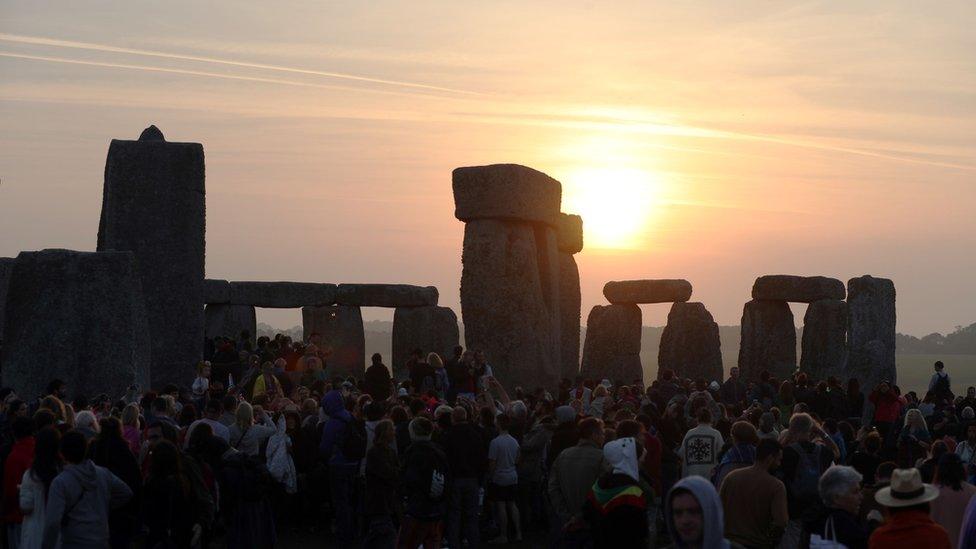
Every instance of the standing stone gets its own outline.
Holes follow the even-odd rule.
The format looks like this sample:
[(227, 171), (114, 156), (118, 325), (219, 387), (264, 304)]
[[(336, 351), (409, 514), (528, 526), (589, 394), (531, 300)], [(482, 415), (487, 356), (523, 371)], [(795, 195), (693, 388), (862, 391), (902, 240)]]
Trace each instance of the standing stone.
[(640, 280), (612, 281), (606, 283), (603, 290), (604, 295), (610, 303), (630, 303), (645, 304), (683, 302), (689, 301), (692, 294), (692, 285), (686, 280), (676, 279)]
[(887, 380), (893, 383), (897, 382), (895, 355), (896, 313), (895, 303), (896, 299), (895, 285), (888, 279), (866, 276), (849, 279), (848, 286), (848, 314), (849, 346), (848, 377), (858, 377), (863, 392), (868, 393), (882, 380)]
[(361, 378), (365, 371), (365, 335), (361, 311), (360, 307), (346, 306), (302, 307), (303, 325), (303, 338), (307, 343), (312, 333), (319, 333), (323, 349), (327, 352), (330, 348), (332, 354), (328, 354), (326, 372), (327, 376), (355, 376)]
[(44, 250), (37, 252), (22, 252), (15, 262), (9, 281), (2, 353), (2, 385), (11, 387), (26, 399), (43, 394), (47, 383), (56, 377), (65, 380), (72, 395), (95, 395), (101, 393), (117, 396), (124, 394), (129, 385), (135, 383), (148, 388), (150, 379), (150, 335), (143, 296), (133, 254), (129, 252), (80, 252), (65, 250)]
[(762, 371), (766, 370), (778, 380), (783, 380), (792, 374), (796, 367), (796, 333), (793, 314), (787, 302), (781, 301), (751, 300), (745, 304), (741, 324), (741, 339), (738, 363), (742, 376), (748, 380), (758, 380)]
[(560, 366), (561, 378), (573, 380), (579, 373), (580, 367), (581, 302), (580, 277), (576, 261), (571, 253), (560, 253), (559, 275), (560, 279), (559, 291), (560, 297), (559, 301), (560, 321), (561, 352)]
[(105, 170), (102, 208), (98, 236), (97, 250), (132, 250), (145, 297), (152, 342), (152, 378), (157, 387), (170, 383), (186, 385), (192, 377), (193, 369), (202, 356), (204, 327), (203, 292), (205, 249), (205, 219), (204, 154), (201, 144), (166, 142), (157, 128), (151, 127), (144, 132), (139, 141), (113, 140), (109, 149)]
[(215, 304), (208, 304), (205, 309), (205, 338), (226, 337), (239, 342), (242, 331), (247, 330), (251, 337), (251, 341), (256, 340), (256, 316), (255, 307), (247, 305)]
[(14, 258), (0, 258), (0, 346), (2, 346), (3, 340), (3, 331), (5, 311), (6, 297), (9, 279), (10, 278), (15, 260)]
[(788, 275), (767, 275), (758, 278), (755, 282), (752, 291), (752, 299), (808, 303), (820, 300), (844, 300), (846, 293), (843, 282), (836, 279), (820, 276), (807, 277)]
[(814, 380), (825, 380), (832, 375), (840, 379), (846, 379), (848, 308), (847, 302), (839, 300), (827, 299), (812, 302), (808, 307), (805, 316), (802, 336), (800, 369)]
[(560, 213), (557, 229), (558, 235), (558, 245), (561, 252), (572, 254), (579, 253), (583, 248), (583, 221), (580, 215)]
[(707, 381), (723, 381), (723, 369), (719, 328), (712, 316), (702, 303), (697, 302), (673, 303), (668, 316), (667, 324), (663, 332), (659, 350), (658, 362), (659, 372), (669, 368), (682, 378), (698, 379), (703, 378)]
[(412, 351), (419, 348), (425, 353), (435, 352), (441, 355), (445, 362), (453, 356), (453, 350), (459, 343), (459, 328), (456, 314), (448, 307), (426, 306), (424, 307), (397, 307), (394, 312), (392, 340), (392, 365), (394, 378), (403, 379), (407, 377), (405, 365)]
[(629, 384), (636, 379), (643, 380), (643, 371), (640, 358), (642, 321), (641, 310), (636, 304), (613, 304), (605, 306), (595, 306), (588, 315), (586, 335), (583, 352), (581, 375), (588, 379), (596, 380), (609, 379), (614, 385)]

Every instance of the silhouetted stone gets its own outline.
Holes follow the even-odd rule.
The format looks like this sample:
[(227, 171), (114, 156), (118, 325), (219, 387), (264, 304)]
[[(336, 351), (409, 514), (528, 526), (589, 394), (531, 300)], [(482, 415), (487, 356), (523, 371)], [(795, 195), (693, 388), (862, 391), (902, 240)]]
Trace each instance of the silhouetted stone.
[(55, 378), (65, 379), (72, 395), (92, 395), (106, 393), (114, 397), (122, 396), (130, 384), (138, 383), (145, 388), (150, 384), (150, 337), (144, 301), (133, 255), (129, 252), (79, 252), (67, 250), (44, 250), (36, 252), (22, 252), (15, 262), (9, 281), (2, 353), (2, 385), (13, 387), (24, 399), (42, 395), (48, 382)]
[(229, 304), (231, 301), (231, 293), (230, 284), (227, 280), (211, 279), (204, 279), (204, 304)]
[(514, 164), (496, 164), (492, 165), (456, 168), (453, 172), (453, 191), (456, 209), (455, 214), (456, 218), (465, 222), (482, 219), (503, 219), (545, 223), (555, 227), (560, 213), (561, 183), (543, 173), (528, 167)]
[(241, 332), (246, 329), (249, 333), (252, 341), (256, 338), (256, 318), (255, 307), (247, 305), (217, 304), (208, 304), (205, 309), (205, 337), (210, 338), (221, 336), (240, 341)]
[(846, 293), (843, 282), (837, 279), (820, 276), (807, 277), (788, 275), (768, 275), (760, 277), (755, 281), (752, 291), (752, 299), (808, 303), (820, 300), (844, 300)]
[(160, 142), (166, 142), (163, 133), (154, 125), (150, 125), (140, 134), (139, 141), (145, 142), (149, 141)]
[(875, 278), (868, 275), (848, 280), (848, 331), (849, 355), (847, 373), (849, 377), (858, 377), (863, 392), (870, 392), (881, 380), (889, 380), (892, 384), (897, 382), (895, 354), (896, 316), (896, 291), (892, 281), (884, 278)]
[(636, 379), (643, 379), (643, 372), (639, 355), (641, 348), (641, 309), (635, 304), (612, 304), (605, 306), (595, 306), (588, 315), (587, 326), (582, 360), (581, 375), (589, 379), (597, 380), (608, 379), (616, 385), (623, 383), (629, 384)]
[(331, 354), (327, 357), (326, 376), (356, 376), (361, 378), (365, 371), (365, 337), (361, 311), (360, 307), (344, 306), (302, 307), (303, 327), (303, 337), (306, 342), (310, 339), (312, 333), (318, 333), (324, 350), (331, 349)]
[(559, 251), (564, 253), (573, 254), (579, 253), (583, 248), (583, 219), (578, 215), (560, 213), (557, 231)]
[(669, 313), (667, 324), (663, 332), (659, 350), (658, 362), (659, 370), (670, 369), (682, 378), (696, 379), (703, 378), (707, 381), (723, 382), (723, 369), (719, 328), (709, 311), (700, 302), (674, 303)]
[(336, 284), (292, 282), (231, 281), (230, 285), (230, 303), (241, 305), (250, 305), (267, 308), (296, 308), (308, 306), (322, 306), (336, 303), (337, 288)]
[(741, 324), (741, 338), (738, 364), (742, 376), (749, 380), (758, 380), (762, 371), (766, 370), (780, 381), (790, 376), (796, 368), (796, 333), (793, 315), (786, 301), (751, 300), (745, 304)]
[(195, 364), (202, 358), (204, 325), (203, 292), (205, 249), (205, 218), (204, 153), (201, 144), (164, 142), (160, 133), (149, 128), (139, 141), (112, 140), (106, 162), (101, 216), (98, 235), (98, 250), (133, 251), (146, 303), (152, 342), (152, 378), (160, 387), (167, 383), (187, 384), (192, 377)]
[(400, 307), (395, 309), (392, 336), (392, 363), (393, 375), (398, 379), (404, 379), (407, 375), (405, 367), (406, 362), (413, 350), (419, 348), (425, 353), (436, 352), (447, 362), (453, 355), (453, 350), (459, 343), (459, 326), (454, 311), (446, 307), (427, 306), (423, 307)]
[(560, 297), (559, 304), (560, 318), (561, 356), (560, 365), (561, 377), (572, 380), (579, 374), (580, 366), (581, 301), (580, 280), (578, 268), (573, 255), (566, 253), (560, 253), (559, 275), (560, 279)]
[(14, 258), (0, 258), (0, 344), (2, 344), (3, 338), (3, 331), (5, 311), (6, 297), (9, 278), (10, 278), (15, 260)]
[(543, 226), (499, 220), (481, 219), (466, 223), (462, 256), (463, 267), (460, 292), (466, 347), (475, 350), (484, 350), (496, 376), (510, 386), (520, 385), (527, 389), (542, 386), (556, 386), (559, 378), (558, 304), (559, 296), (558, 256), (554, 230)]
[(812, 302), (808, 307), (804, 319), (800, 365), (800, 369), (814, 380), (825, 380), (832, 375), (840, 379), (846, 379), (847, 344), (848, 304), (844, 301), (830, 299)]
[(437, 306), (439, 296), (437, 288), (430, 286), (426, 287), (400, 284), (339, 284), (336, 295), (336, 303), (342, 305), (369, 307), (408, 307)]
[(680, 302), (687, 302), (692, 294), (692, 285), (687, 280), (675, 279), (661, 279), (659, 280), (639, 280), (611, 281), (605, 284), (603, 291), (605, 297), (611, 303), (625, 303), (644, 304)]

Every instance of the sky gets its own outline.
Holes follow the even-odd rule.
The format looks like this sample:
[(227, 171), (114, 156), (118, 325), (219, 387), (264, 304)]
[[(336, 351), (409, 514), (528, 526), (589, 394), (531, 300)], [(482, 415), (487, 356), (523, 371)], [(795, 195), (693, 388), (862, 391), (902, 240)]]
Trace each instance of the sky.
[[(451, 170), (460, 166), (517, 162), (540, 170), (563, 182), (563, 211), (584, 215), (586, 249), (576, 256), (581, 270), (584, 320), (608, 280), (685, 277), (720, 324), (737, 324), (755, 277), (770, 273), (848, 277), (869, 274), (893, 279), (898, 290), (898, 331), (919, 335), (976, 322), (976, 54), (976, 3), (970, 2), (534, 2), (230, 2), (60, 2), (7, 0), (0, 5), (0, 257), (48, 247), (95, 249), (105, 157), (111, 138), (136, 139), (144, 127), (155, 123), (170, 141), (201, 142), (207, 161), (207, 277), (228, 279), (406, 283), (438, 286), (442, 304), (459, 310), (460, 252), (464, 225), (453, 217)], [(298, 311), (259, 311), (259, 319), (284, 328), (301, 322)], [(663, 325), (668, 307), (645, 306), (644, 324)], [(365, 319), (392, 318), (391, 311), (369, 309)]]

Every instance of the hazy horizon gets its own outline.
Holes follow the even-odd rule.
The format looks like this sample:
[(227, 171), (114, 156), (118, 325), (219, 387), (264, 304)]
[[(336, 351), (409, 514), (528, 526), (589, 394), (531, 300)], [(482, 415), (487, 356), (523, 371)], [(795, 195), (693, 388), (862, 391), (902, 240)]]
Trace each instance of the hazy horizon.
[[(737, 325), (755, 277), (765, 274), (827, 275), (845, 280), (864, 274), (893, 278), (898, 292), (898, 332), (920, 336), (976, 322), (976, 297), (971, 274), (976, 268), (976, 32), (976, 5), (966, 1), (924, 5), (909, 3), (618, 2), (577, 6), (560, 3), (269, 3), (213, 2), (61, 4), (43, 1), (5, 1), (0, 14), (0, 257), (52, 246), (94, 251), (101, 200), (104, 163), (110, 139), (135, 139), (148, 124), (157, 124), (169, 140), (203, 142), (207, 161), (207, 277), (228, 279), (406, 283), (438, 286), (442, 304), (460, 312), (458, 292), (463, 224), (454, 218), (450, 170), (460, 166), (505, 162), (522, 163), (552, 175), (564, 185), (563, 211), (583, 214), (587, 247), (577, 257), (582, 279), (583, 323), (608, 279), (686, 278), (720, 325)], [(300, 312), (260, 310), (258, 320), (276, 326), (300, 323)], [(644, 306), (644, 325), (664, 325), (668, 306)], [(365, 309), (365, 319), (392, 319), (392, 311)], [(799, 325), (804, 307), (794, 307)]]

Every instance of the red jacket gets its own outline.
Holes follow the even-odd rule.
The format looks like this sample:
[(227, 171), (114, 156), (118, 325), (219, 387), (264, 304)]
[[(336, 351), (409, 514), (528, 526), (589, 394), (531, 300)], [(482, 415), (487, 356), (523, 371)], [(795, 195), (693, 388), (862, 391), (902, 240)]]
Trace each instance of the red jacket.
[(902, 404), (897, 395), (891, 391), (885, 394), (874, 391), (869, 396), (869, 400), (875, 405), (874, 420), (880, 422), (887, 422), (892, 423), (897, 421), (900, 415)]
[(869, 549), (889, 549), (916, 548), (937, 549), (951, 549), (951, 544), (947, 532), (943, 527), (932, 520), (927, 512), (921, 511), (905, 511), (893, 515), (873, 532), (869, 539)]
[(19, 486), (24, 473), (29, 469), (33, 461), (35, 442), (34, 437), (30, 436), (15, 442), (5, 463), (3, 485), (3, 522), (20, 524), (23, 520), (23, 515), (19, 506)]
[(662, 448), (661, 443), (657, 437), (649, 433), (645, 432), (643, 435), (643, 443), (646, 450), (646, 455), (644, 461), (644, 471), (647, 475), (654, 490), (657, 496), (662, 495), (661, 482), (661, 470)]

